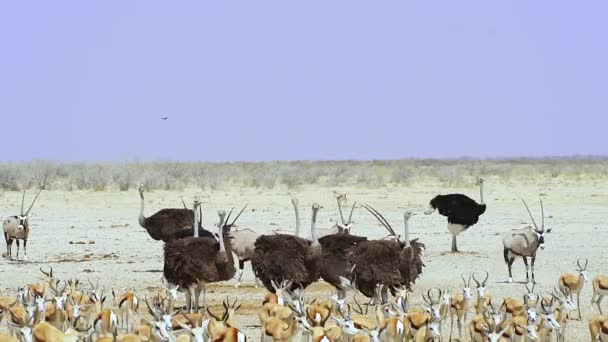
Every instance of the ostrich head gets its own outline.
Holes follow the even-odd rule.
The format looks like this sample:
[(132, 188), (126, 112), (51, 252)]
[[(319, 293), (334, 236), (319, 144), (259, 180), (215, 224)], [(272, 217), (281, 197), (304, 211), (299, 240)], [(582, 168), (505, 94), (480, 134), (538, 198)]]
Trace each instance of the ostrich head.
[(138, 190), (141, 198), (143, 199), (143, 194), (145, 190), (145, 187), (143, 183), (140, 183)]

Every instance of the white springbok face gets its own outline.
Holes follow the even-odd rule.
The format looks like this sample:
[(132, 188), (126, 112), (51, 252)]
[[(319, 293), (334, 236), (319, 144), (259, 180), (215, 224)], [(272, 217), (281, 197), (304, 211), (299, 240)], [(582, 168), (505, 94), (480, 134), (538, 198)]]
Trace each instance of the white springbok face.
[(587, 271), (585, 270), (579, 270), (579, 276), (583, 278), (584, 282), (587, 283), (589, 282), (589, 276)]
[(499, 342), (501, 338), (506, 331), (509, 327), (508, 326), (499, 332), (493, 332), (489, 333), (488, 331), (487, 335), (488, 341), (493, 342)]
[(477, 293), (479, 298), (484, 299), (485, 297), (486, 291), (486, 287), (484, 286), (480, 286), (478, 287), (477, 288)]
[(348, 319), (341, 319), (333, 317), (332, 318), (342, 329), (346, 334), (351, 335), (356, 335), (360, 333), (361, 333), (361, 331), (355, 327), (354, 323), (352, 320)]
[(463, 290), (463, 295), (466, 300), (470, 300), (472, 297), (472, 291), (470, 287), (464, 287)]
[(22, 327), (17, 327), (16, 330), (20, 336), (22, 341), (25, 342), (33, 342), (33, 332), (31, 328), (27, 326), (20, 326)]
[(439, 307), (433, 306), (428, 306), (427, 304), (426, 309), (426, 311), (430, 314), (433, 321), (440, 320), (441, 317)]
[(539, 295), (535, 293), (527, 293), (524, 295), (525, 297), (524, 301), (530, 303), (537, 303), (539, 299)]
[(430, 335), (429, 337), (436, 338), (436, 337), (440, 337), (440, 327), (438, 322), (433, 322), (428, 324), (427, 325), (427, 329), (429, 329)]
[(54, 297), (54, 301), (56, 306), (61, 309), (63, 309), (65, 308), (65, 304), (67, 300), (67, 293), (66, 295), (65, 293), (60, 296)]
[(533, 323), (536, 323), (537, 319), (537, 312), (535, 307), (529, 307), (527, 310), (527, 316), (529, 321)]
[(162, 321), (163, 321), (165, 325), (167, 330), (172, 330), (172, 316), (168, 314), (164, 314), (163, 316), (162, 314)]
[(560, 329), (561, 327), (559, 323), (556, 320), (554, 316), (554, 312), (553, 310), (549, 310), (545, 316), (545, 327), (549, 329)]
[(536, 326), (535, 324), (531, 322), (533, 324), (530, 324), (525, 327), (526, 335), (526, 340), (535, 341), (539, 340), (538, 339), (538, 336)]
[(45, 301), (44, 297), (36, 296), (35, 300), (36, 306), (38, 311), (43, 312), (45, 311)]
[(166, 324), (163, 319), (163, 321), (158, 321), (153, 323), (154, 334), (158, 336), (160, 340), (164, 342), (171, 341), (171, 337), (169, 333), (169, 329)]
[(179, 287), (179, 285), (174, 285), (176, 286), (169, 286), (167, 289), (167, 290), (170, 295), (172, 300), (177, 300), (178, 293)]
[(447, 290), (443, 293), (442, 299), (442, 303), (449, 306), (450, 304), (451, 306), (451, 292)]

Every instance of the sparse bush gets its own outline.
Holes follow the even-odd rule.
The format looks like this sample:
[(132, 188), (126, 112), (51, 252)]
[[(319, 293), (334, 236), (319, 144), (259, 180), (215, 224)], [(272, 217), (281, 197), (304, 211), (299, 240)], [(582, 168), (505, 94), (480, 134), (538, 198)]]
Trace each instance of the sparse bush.
[(491, 177), (505, 181), (511, 180), (524, 181), (539, 177), (577, 180), (582, 179), (608, 179), (608, 158), (569, 158), (482, 160), (463, 159), (455, 160), (426, 160), (362, 161), (280, 161), (253, 163), (218, 163), (150, 162), (102, 163), (59, 163), (48, 161), (37, 161), (22, 163), (0, 163), (0, 188), (11, 191), (40, 186), (49, 189), (75, 189), (104, 191), (110, 189), (126, 191), (142, 182), (150, 189), (180, 190), (189, 187), (212, 190), (219, 190), (231, 186), (253, 187), (271, 189), (277, 186), (285, 186), (290, 189), (310, 185), (331, 186), (359, 185), (369, 187), (379, 187), (388, 184), (407, 184), (416, 179), (436, 180), (448, 185), (471, 185), (477, 176)]

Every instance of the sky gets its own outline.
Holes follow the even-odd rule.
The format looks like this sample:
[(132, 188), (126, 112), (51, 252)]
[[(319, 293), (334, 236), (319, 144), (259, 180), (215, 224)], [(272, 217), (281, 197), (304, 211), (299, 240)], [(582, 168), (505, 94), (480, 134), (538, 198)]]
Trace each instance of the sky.
[(607, 155), (608, 149), (608, 1), (381, 1), (327, 0), (297, 1), (53, 1), (0, 1), (0, 124), (2, 128), (0, 161), (54, 160), (61, 161), (127, 161), (131, 160), (236, 161), (323, 159), (369, 159)]

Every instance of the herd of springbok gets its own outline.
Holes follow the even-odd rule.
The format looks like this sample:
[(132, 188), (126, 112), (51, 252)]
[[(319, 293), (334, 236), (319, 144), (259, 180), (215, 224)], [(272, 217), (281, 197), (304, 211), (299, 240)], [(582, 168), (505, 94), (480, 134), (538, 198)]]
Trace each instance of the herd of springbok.
[[(139, 223), (153, 239), (164, 241), (164, 264), (161, 290), (141, 296), (131, 291), (120, 293), (90, 283), (85, 286), (77, 279), (60, 280), (49, 268), (38, 283), (25, 284), (12, 295), (0, 298), (0, 341), (44, 342), (67, 341), (231, 341), (248, 341), (235, 318), (240, 306), (238, 299), (225, 298), (221, 312), (206, 302), (207, 284), (236, 279), (236, 288), (240, 286), (245, 263), (250, 261), (257, 286), (260, 282), (268, 291), (258, 309), (261, 341), (439, 341), (443, 338), (452, 341), (561, 341), (584, 340), (582, 336), (566, 336), (568, 320), (582, 320), (580, 295), (589, 279), (587, 259), (578, 259), (575, 273), (562, 273), (551, 292), (535, 292), (534, 264), (537, 250), (545, 248), (545, 235), (552, 230), (545, 227), (545, 214), (542, 199), (540, 227), (526, 202), (521, 199), (533, 224), (506, 233), (502, 238), (504, 260), (508, 269), (508, 283), (513, 281), (511, 268), (516, 258), (522, 257), (526, 268), (526, 285), (510, 298), (493, 298), (488, 285), (489, 272), (462, 274), (460, 287), (452, 284), (422, 290), (423, 305), (410, 304), (414, 283), (423, 275), (423, 242), (409, 237), (409, 220), (417, 213), (405, 211), (402, 231), (396, 229), (378, 210), (367, 204), (360, 205), (374, 216), (389, 234), (382, 239), (372, 239), (352, 234), (354, 202), (347, 217), (342, 210), (348, 195), (336, 193), (340, 221), (331, 227), (317, 227), (320, 205), (312, 204), (309, 239), (301, 237), (301, 218), (297, 199), (292, 199), (296, 220), (295, 231), (279, 230), (265, 235), (236, 224), (247, 205), (231, 219), (233, 212), (218, 211), (218, 225), (203, 227), (201, 203), (196, 197), (192, 208), (166, 208), (148, 217), (144, 215), (144, 188), (141, 184)], [(456, 237), (475, 224), (486, 210), (483, 195), (484, 180), (480, 178), (477, 183), (480, 191), (480, 203), (462, 194), (438, 195), (431, 200), (425, 215), (437, 211), (447, 218), (453, 253), (458, 251)], [(40, 193), (36, 195), (28, 209), (24, 212), (24, 191), (20, 214), (6, 218), (2, 226), (7, 244), (6, 259), (27, 260), (26, 245), (30, 230), (31, 211)], [(591, 282), (593, 293), (591, 304), (595, 304), (599, 313), (588, 320), (591, 341), (608, 342), (608, 316), (603, 315), (602, 300), (608, 293), (608, 277), (598, 275)], [(336, 289), (324, 296), (304, 299), (307, 286), (321, 280)], [(17, 245), (16, 255), (12, 253), (13, 240)], [(185, 303), (179, 301), (180, 293), (185, 295)], [(19, 241), (23, 241), (23, 252), (21, 256)], [(142, 299), (146, 309), (139, 310)], [(238, 259), (238, 271), (234, 258)]]

